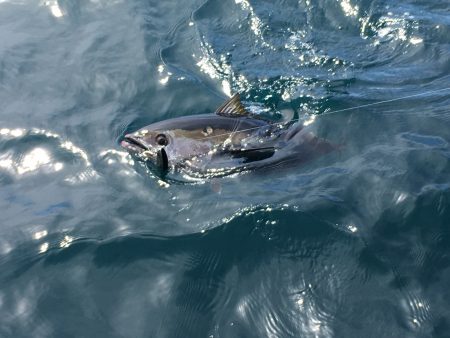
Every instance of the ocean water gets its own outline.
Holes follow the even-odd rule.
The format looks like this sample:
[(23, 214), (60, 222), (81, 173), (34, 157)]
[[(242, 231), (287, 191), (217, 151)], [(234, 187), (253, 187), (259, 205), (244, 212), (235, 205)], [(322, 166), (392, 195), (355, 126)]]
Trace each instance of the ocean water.
[[(181, 0), (0, 0), (0, 337), (243, 337), (450, 337), (450, 2), (440, 0)], [(126, 154), (118, 142), (125, 133), (166, 118), (211, 112), (233, 92), (240, 92), (247, 105), (268, 110), (291, 108), (320, 136), (341, 145), (340, 150), (305, 164), (271, 172), (253, 173), (191, 184), (175, 184), (162, 181)]]

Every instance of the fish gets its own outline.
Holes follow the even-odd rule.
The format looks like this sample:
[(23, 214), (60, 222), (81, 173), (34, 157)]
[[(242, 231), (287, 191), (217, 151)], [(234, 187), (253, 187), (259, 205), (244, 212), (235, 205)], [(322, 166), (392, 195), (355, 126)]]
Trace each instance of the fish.
[(227, 176), (251, 171), (263, 168), (277, 168), (292, 163), (301, 164), (335, 150), (335, 146), (327, 140), (318, 137), (305, 129), (303, 124), (291, 118), (281, 122), (270, 121), (250, 112), (242, 103), (238, 92), (219, 107), (214, 113), (184, 116), (156, 122), (124, 136), (120, 144), (125, 149), (134, 157), (147, 164), (156, 171), (159, 176), (191, 181)]

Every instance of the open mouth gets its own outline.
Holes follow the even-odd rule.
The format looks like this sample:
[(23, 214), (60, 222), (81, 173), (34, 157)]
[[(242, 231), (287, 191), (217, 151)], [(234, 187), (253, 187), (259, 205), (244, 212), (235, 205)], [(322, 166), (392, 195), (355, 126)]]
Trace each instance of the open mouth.
[(126, 148), (128, 149), (139, 150), (148, 150), (148, 147), (141, 141), (137, 138), (130, 135), (126, 135), (122, 141), (121, 140), (121, 145)]

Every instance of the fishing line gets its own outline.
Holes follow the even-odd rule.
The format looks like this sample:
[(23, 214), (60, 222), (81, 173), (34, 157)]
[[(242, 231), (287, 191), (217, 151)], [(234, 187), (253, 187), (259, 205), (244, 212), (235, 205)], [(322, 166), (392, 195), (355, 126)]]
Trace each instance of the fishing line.
[[(313, 116), (320, 116), (329, 115), (341, 112), (354, 110), (367, 107), (398, 101), (410, 98), (417, 97), (429, 94), (431, 94), (443, 91), (450, 90), (450, 87), (441, 89), (433, 90), (420, 93), (387, 100), (380, 101), (372, 103), (362, 105), (354, 107), (347, 108), (326, 112), (319, 114)], [(206, 139), (232, 135), (234, 131), (233, 132), (220, 134), (216, 135), (207, 136), (200, 139)], [(243, 132), (248, 131), (259, 129), (267, 126), (257, 126), (259, 127), (254, 127), (240, 130), (239, 132)], [(277, 122), (272, 125), (282, 125), (286, 122)], [(292, 122), (296, 122), (300, 120), (300, 118), (289, 121)]]
[(421, 96), (427, 94), (435, 93), (438, 92), (448, 90), (450, 89), (450, 87), (445, 88), (426, 92), (424, 92), (417, 94), (410, 95), (398, 98), (387, 100), (385, 100), (373, 103), (362, 105), (355, 107), (346, 108), (334, 111), (329, 112), (325, 112), (319, 115), (321, 116), (325, 115), (329, 115), (335, 113), (351, 110), (356, 109), (372, 106), (380, 104), (394, 102), (400, 100)]

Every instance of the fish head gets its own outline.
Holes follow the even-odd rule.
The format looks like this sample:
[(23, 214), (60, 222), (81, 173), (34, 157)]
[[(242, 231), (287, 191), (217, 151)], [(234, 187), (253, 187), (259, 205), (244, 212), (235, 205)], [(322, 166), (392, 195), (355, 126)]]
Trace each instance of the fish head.
[(229, 119), (220, 117), (213, 115), (205, 116), (189, 116), (171, 119), (155, 123), (142, 128), (135, 132), (124, 136), (121, 145), (129, 152), (144, 161), (151, 163), (160, 169), (168, 170), (170, 166), (176, 165), (184, 161), (199, 157), (204, 157), (212, 154), (213, 150), (220, 146), (228, 136), (227, 126), (223, 126), (224, 122), (228, 122)]
[(143, 161), (152, 163), (164, 171), (168, 169), (168, 159), (165, 147), (169, 145), (171, 137), (167, 132), (161, 131), (149, 130), (149, 128), (143, 128), (131, 134), (126, 134), (121, 142), (121, 146), (127, 150), (130, 153)]
[(157, 151), (162, 149), (171, 147), (173, 142), (173, 133), (169, 130), (153, 130), (152, 125), (149, 125), (134, 132), (129, 134), (126, 134), (120, 144), (131, 153), (135, 155), (139, 155), (141, 157), (146, 157), (151, 160), (156, 155)]

